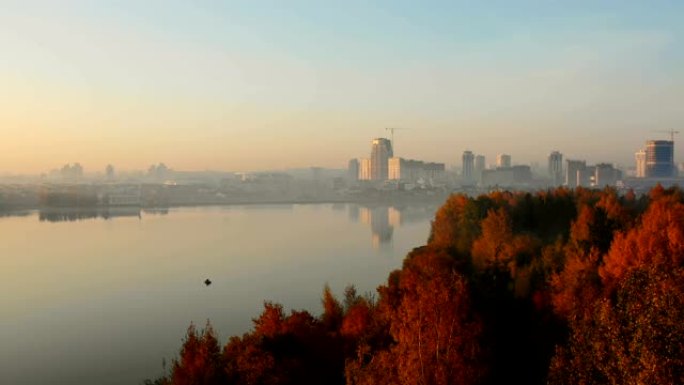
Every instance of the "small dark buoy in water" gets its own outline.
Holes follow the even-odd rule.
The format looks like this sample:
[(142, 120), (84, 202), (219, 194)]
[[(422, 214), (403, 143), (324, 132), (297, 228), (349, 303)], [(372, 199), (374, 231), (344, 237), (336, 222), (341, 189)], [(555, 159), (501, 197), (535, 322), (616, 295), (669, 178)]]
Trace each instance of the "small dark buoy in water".
[(211, 285), (212, 281), (211, 280), (207, 278), (204, 282), (206, 286), (207, 286)]

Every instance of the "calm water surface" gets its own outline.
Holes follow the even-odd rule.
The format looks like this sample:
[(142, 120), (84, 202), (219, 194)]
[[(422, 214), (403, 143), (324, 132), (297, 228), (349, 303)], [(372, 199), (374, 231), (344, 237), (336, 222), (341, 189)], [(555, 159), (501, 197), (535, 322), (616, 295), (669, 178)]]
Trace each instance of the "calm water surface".
[[(405, 254), (413, 248), (426, 242), (436, 206), (382, 207), (365, 207), (353, 204), (321, 205), (316, 204), (182, 208), (153, 212), (138, 211), (94, 212), (28, 212), (21, 216), (0, 216), (0, 384), (137, 384), (163, 373), (163, 362), (169, 363), (177, 353), (190, 321), (202, 327), (209, 318), (224, 343), (230, 335), (241, 334), (252, 328), (251, 319), (259, 314), (264, 300), (279, 302), (287, 308), (306, 309), (317, 315), (321, 312), (320, 295), (325, 282), (340, 296), (346, 284), (354, 284), (361, 293), (371, 291), (384, 282), (389, 272), (399, 267)], [(207, 277), (214, 281), (208, 288), (203, 282)]]

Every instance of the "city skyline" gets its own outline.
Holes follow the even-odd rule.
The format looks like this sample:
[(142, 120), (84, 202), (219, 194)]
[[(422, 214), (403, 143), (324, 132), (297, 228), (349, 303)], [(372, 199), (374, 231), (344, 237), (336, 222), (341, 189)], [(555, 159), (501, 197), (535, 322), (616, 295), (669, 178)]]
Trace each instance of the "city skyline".
[[(495, 160), (489, 163), (485, 163), (486, 155), (468, 150), (464, 150), (458, 159), (452, 162), (440, 164), (448, 165), (450, 171), (464, 172), (463, 164), (467, 153), (470, 158), (470, 173), (479, 172), (484, 169), (494, 169), (500, 167), (509, 167), (519, 165), (532, 166), (538, 173), (550, 172), (551, 165), (549, 157), (560, 156), (559, 164), (565, 165), (562, 159), (565, 154), (556, 150), (547, 152), (546, 159), (550, 164), (546, 165), (539, 161), (514, 161), (510, 154), (500, 152), (496, 153)], [(9, 172), (0, 172), (0, 175), (17, 175), (34, 176), (64, 173), (66, 169), (77, 169), (77, 175), (99, 175), (111, 177), (115, 173), (150, 173), (156, 167), (168, 168), (165, 162), (157, 162), (150, 165), (133, 168), (126, 168), (120, 169), (112, 163), (107, 163), (100, 169), (95, 169), (75, 161), (52, 167), (36, 174), (21, 174)], [(203, 169), (187, 169), (169, 168), (169, 170), (184, 172), (262, 172), (313, 169), (322, 168), (318, 163), (299, 167), (277, 167), (270, 169), (252, 169), (232, 170), (207, 168)], [(578, 154), (567, 158), (597, 163), (604, 163), (612, 165), (620, 169), (637, 171), (641, 167), (639, 159), (632, 157), (631, 163), (623, 164), (600, 158), (597, 160)], [(327, 167), (332, 170), (348, 170), (351, 166), (350, 162), (357, 162), (356, 166), (359, 171), (363, 169), (362, 162), (367, 160), (368, 176), (360, 179), (372, 179), (370, 175), (371, 159), (375, 150), (373, 150), (370, 157), (354, 157), (348, 158), (345, 164)], [(377, 141), (387, 143), (391, 155), (394, 144), (389, 138), (378, 137), (370, 140), (374, 149)], [(643, 142), (647, 145), (654, 142), (671, 143), (672, 149), (676, 148), (676, 141), (658, 140), (648, 139)], [(406, 159), (400, 154), (396, 154), (386, 157), (389, 159), (395, 156), (399, 159)], [(670, 151), (670, 160), (676, 159), (677, 154)], [(672, 164), (676, 167), (681, 163), (674, 160)], [(644, 152), (640, 148), (636, 153)], [(670, 134), (673, 139), (674, 134)]]
[[(416, 4), (390, 2), (326, 5), (301, 1), (285, 6), (274, 2), (262, 7), (246, 2), (217, 5), (174, 2), (30, 2), (9, 2), (0, 16), (0, 44), (4, 59), (0, 64), (0, 99), (4, 107), (0, 113), (0, 173), (39, 174), (67, 163), (80, 162), (88, 172), (114, 164), (118, 170), (138, 170), (161, 161), (178, 170), (266, 170), (318, 166), (343, 169), (350, 156), (366, 153), (367, 138), (386, 136), (385, 127), (407, 127), (395, 133), (397, 156), (441, 162), (451, 166), (459, 164), (462, 150), (469, 149), (491, 160), (504, 151), (520, 164), (545, 163), (549, 150), (557, 149), (569, 158), (581, 158), (593, 163), (608, 161), (625, 166), (634, 164), (634, 154), (646, 140), (667, 139), (661, 131), (682, 127), (680, 100), (684, 100), (684, 28), (679, 21), (684, 5), (672, 1), (552, 4), (524, 1), (508, 7), (503, 3), (476, 4), (432, 2)], [(675, 162), (683, 160), (675, 147)]]

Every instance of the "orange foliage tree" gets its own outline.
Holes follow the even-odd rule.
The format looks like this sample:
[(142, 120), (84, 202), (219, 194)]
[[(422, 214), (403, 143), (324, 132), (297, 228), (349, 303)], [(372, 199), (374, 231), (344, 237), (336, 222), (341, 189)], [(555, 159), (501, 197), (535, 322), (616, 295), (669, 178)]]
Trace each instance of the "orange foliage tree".
[[(566, 309), (570, 327), (570, 337), (567, 345), (559, 346), (551, 364), (549, 381), (553, 384), (619, 384), (626, 383), (649, 384), (684, 383), (684, 207), (673, 194), (661, 189), (652, 191), (652, 203), (635, 227), (624, 232), (618, 232), (602, 264), (589, 262), (589, 270), (594, 270), (600, 277), (598, 287), (603, 291), (592, 296), (575, 292), (575, 309)], [(563, 274), (573, 275), (573, 270), (586, 271), (586, 267), (577, 268), (570, 259)], [(581, 286), (567, 280), (556, 283), (560, 287)], [(557, 299), (561, 303), (565, 297), (560, 295)]]
[(480, 353), (478, 339), (481, 327), (471, 309), (468, 286), (464, 277), (457, 271), (455, 261), (446, 254), (424, 249), (413, 253), (405, 262), (395, 281), (381, 291), (381, 304), (388, 313), (390, 332), (394, 342), (389, 349), (375, 353), (368, 366), (356, 361), (354, 370), (348, 370), (349, 382), (354, 384), (381, 383), (437, 385), (442, 384), (476, 384), (482, 374), (478, 359)]
[(475, 198), (455, 194), (437, 211), (427, 246), (415, 249), (407, 256), (401, 269), (390, 273), (386, 284), (378, 289), (379, 299), (357, 295), (354, 287), (347, 287), (342, 304), (326, 285), (322, 293), (322, 314), (317, 318), (305, 311), (285, 312), (280, 304), (266, 303), (251, 332), (239, 337), (232, 337), (221, 351), (210, 324), (199, 334), (192, 325), (169, 377), (158, 379), (157, 384), (336, 384), (363, 385), (415, 384), (426, 385), (492, 383), (569, 384), (649, 384), (684, 383), (684, 194), (678, 189), (657, 187), (647, 196), (637, 197), (632, 191), (622, 196), (615, 190), (561, 189), (529, 193), (495, 192)]
[(172, 370), (171, 377), (173, 385), (208, 385), (220, 383), (224, 377), (223, 375), (221, 351), (214, 330), (208, 321), (206, 326), (199, 334), (192, 323), (188, 329), (186, 337), (178, 360), (174, 360)]

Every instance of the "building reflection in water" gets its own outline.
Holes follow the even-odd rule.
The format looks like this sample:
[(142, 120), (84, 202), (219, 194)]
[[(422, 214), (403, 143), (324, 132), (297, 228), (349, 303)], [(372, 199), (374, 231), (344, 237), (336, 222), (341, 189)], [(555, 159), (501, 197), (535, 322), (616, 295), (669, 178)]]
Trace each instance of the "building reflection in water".
[(373, 206), (364, 206), (353, 204), (348, 205), (348, 213), (349, 219), (353, 222), (360, 222), (371, 227), (372, 242), (373, 247), (377, 249), (391, 247), (395, 227), (398, 228), (404, 224), (414, 222), (419, 222), (433, 217), (437, 207), (432, 205), (410, 206), (389, 206), (385, 205)]
[(141, 217), (141, 210), (137, 207), (118, 207), (116, 208), (45, 208), (39, 210), (39, 219), (42, 223), (43, 221), (52, 222), (56, 222), (75, 221), (100, 218), (105, 220), (117, 217)]
[(385, 246), (391, 245), (392, 237), (394, 229), (394, 224), (391, 224), (389, 219), (390, 217), (389, 213), (391, 209), (395, 211), (392, 207), (361, 207), (360, 210), (359, 216), (362, 223), (370, 226), (372, 234), (372, 242), (375, 249)]

